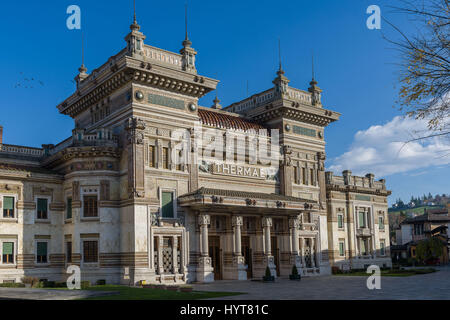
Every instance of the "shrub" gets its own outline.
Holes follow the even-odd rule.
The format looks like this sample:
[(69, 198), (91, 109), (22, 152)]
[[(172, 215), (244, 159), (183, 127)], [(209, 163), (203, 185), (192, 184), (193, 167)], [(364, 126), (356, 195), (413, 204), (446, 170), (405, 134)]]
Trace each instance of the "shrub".
[(30, 284), (32, 286), (37, 285), (35, 284), (39, 283), (39, 279), (35, 277), (29, 276), (25, 276), (21, 278), (21, 282), (24, 284)]
[(292, 275), (297, 276), (298, 276), (298, 270), (296, 266), (297, 265), (293, 265), (292, 271)]
[(100, 286), (105, 285), (106, 285), (106, 280), (104, 279), (100, 279), (96, 281), (96, 285)]
[(13, 288), (21, 288), (25, 287), (25, 284), (23, 283), (2, 283), (1, 282), (0, 287)]
[(55, 288), (67, 288), (67, 283), (64, 281), (60, 282), (55, 282)]
[(341, 274), (342, 272), (342, 270), (337, 266), (332, 266), (331, 268), (332, 274)]
[(271, 272), (269, 267), (267, 265), (265, 272), (265, 277), (267, 277), (267, 278), (272, 276)]
[(91, 284), (90, 285), (90, 281), (81, 281), (81, 288), (82, 290), (87, 289), (89, 288)]
[(45, 288), (55, 288), (55, 281), (42, 281), (44, 289)]

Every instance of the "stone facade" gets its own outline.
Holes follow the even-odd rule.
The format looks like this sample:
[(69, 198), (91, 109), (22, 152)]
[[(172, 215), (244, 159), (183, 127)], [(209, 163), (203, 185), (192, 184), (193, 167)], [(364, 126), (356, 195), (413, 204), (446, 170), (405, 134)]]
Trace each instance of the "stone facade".
[[(179, 55), (144, 44), (145, 37), (135, 20), (126, 38), (127, 46), (89, 75), (83, 64), (76, 78), (77, 90), (57, 107), (59, 112), (74, 118), (75, 126), (72, 136), (58, 144), (33, 148), (4, 144), (0, 137), (0, 238), (1, 246), (0, 281), (20, 281), (21, 276), (28, 275), (51, 280), (64, 280), (68, 265), (80, 265), (83, 280), (97, 281), (104, 278), (108, 283), (134, 284), (140, 281), (172, 283), (226, 279), (243, 280), (264, 275), (267, 266), (275, 276), (289, 276), (294, 264), (303, 276), (330, 274), (330, 265), (350, 264), (360, 266), (370, 263), (391, 264), (389, 259), (376, 254), (383, 236), (388, 246), (387, 192), (383, 181), (350, 176), (336, 177), (324, 172), (325, 150), (324, 128), (339, 118), (339, 113), (325, 109), (321, 103), (321, 90), (314, 79), (308, 91), (292, 88), (280, 65), (272, 88), (222, 109), (216, 97), (213, 108), (198, 107), (198, 99), (216, 88), (218, 81), (198, 74), (195, 64), (196, 52), (186, 37)], [(195, 129), (199, 126), (216, 130), (224, 137), (234, 132), (243, 134), (256, 130), (279, 130), (279, 148), (271, 152), (279, 157), (275, 167), (261, 163), (249, 164), (249, 154), (241, 165), (222, 163), (213, 156), (204, 156), (205, 147), (198, 144)], [(364, 208), (371, 220), (368, 231), (354, 227), (359, 208)], [(361, 248), (354, 244), (362, 237), (370, 241), (370, 256), (361, 256)], [(178, 150), (172, 136), (177, 131), (188, 133), (180, 138), (189, 145)], [(343, 209), (345, 228), (337, 228), (336, 216)], [(385, 231), (377, 230), (377, 216), (385, 216)], [(346, 242), (345, 257), (337, 255), (341, 237)], [(174, 160), (178, 156), (190, 160), (180, 163)], [(249, 143), (242, 148), (250, 150)]]

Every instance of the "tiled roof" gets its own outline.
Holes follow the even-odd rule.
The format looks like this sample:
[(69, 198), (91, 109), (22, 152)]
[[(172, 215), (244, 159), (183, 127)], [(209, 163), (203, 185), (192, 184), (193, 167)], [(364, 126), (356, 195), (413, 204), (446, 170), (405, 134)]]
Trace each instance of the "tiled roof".
[(0, 170), (12, 171), (25, 173), (26, 172), (30, 172), (46, 174), (58, 174), (55, 172), (44, 168), (33, 166), (24, 165), (10, 164), (0, 163)]
[(406, 219), (401, 223), (404, 224), (413, 224), (413, 223), (430, 221), (437, 222), (450, 222), (450, 217), (446, 214), (435, 214), (425, 213), (425, 214), (411, 218)]
[(261, 129), (266, 129), (265, 127), (257, 123), (246, 120), (238, 116), (231, 115), (224, 111), (214, 111), (208, 110), (204, 108), (199, 108), (198, 114), (202, 122), (202, 124), (210, 126), (222, 128), (229, 129), (241, 130), (246, 131), (250, 129), (258, 130)]
[(299, 198), (290, 196), (286, 196), (278, 194), (272, 194), (252, 192), (229, 190), (218, 189), (206, 188), (203, 187), (193, 192), (188, 193), (178, 197), (181, 198), (198, 195), (200, 196), (207, 195), (212, 195), (229, 197), (248, 198), (253, 198), (271, 200), (290, 201), (297, 202), (301, 202), (316, 203), (316, 201), (308, 199)]

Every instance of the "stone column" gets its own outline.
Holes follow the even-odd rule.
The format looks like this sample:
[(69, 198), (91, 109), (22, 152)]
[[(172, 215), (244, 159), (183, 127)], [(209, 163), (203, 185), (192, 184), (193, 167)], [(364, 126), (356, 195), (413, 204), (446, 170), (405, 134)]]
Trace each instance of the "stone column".
[(298, 231), (300, 224), (300, 216), (289, 217), (289, 224), (291, 236), (291, 265), (295, 265), (299, 271), (300, 273), (301, 263), (301, 257), (299, 254), (299, 242)]
[(241, 239), (241, 229), (243, 224), (243, 220), (242, 216), (232, 216), (232, 225), (233, 229), (234, 241), (233, 263), (236, 273), (235, 278), (238, 280), (247, 280), (247, 275), (246, 271), (247, 267), (245, 264), (244, 258), (242, 254)]
[(172, 256), (173, 262), (172, 260), (173, 268), (173, 272), (175, 275), (179, 273), (180, 272), (177, 265), (178, 265), (177, 249), (178, 245), (178, 236), (172, 236)]
[(264, 262), (265, 266), (268, 266), (271, 272), (272, 276), (276, 276), (276, 267), (274, 263), (274, 257), (272, 256), (271, 249), (271, 233), (270, 229), (272, 226), (272, 218), (270, 217), (263, 217), (262, 220), (263, 231), (264, 237)]
[(306, 265), (305, 254), (305, 240), (302, 236), (301, 238), (301, 260), (303, 268), (305, 269), (304, 272), (304, 274), (307, 267)]
[[(163, 245), (163, 236), (158, 236), (158, 274), (161, 275), (164, 273), (163, 262), (163, 255), (162, 251)], [(162, 282), (162, 278), (161, 276), (161, 280)]]
[(197, 268), (197, 281), (202, 282), (214, 282), (214, 277), (212, 265), (208, 250), (209, 249), (208, 244), (208, 226), (210, 223), (210, 216), (206, 214), (200, 214), (198, 217), (198, 221), (200, 228), (200, 255)]

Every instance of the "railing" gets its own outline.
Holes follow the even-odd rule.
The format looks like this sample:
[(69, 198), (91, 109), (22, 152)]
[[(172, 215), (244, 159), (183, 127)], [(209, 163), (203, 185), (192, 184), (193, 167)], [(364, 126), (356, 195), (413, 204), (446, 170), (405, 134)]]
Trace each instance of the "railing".
[(371, 234), (371, 229), (367, 228), (357, 228), (356, 233), (357, 236), (370, 236)]
[(27, 147), (21, 146), (10, 145), (6, 144), (2, 144), (1, 146), (0, 144), (0, 152), (11, 154), (17, 154), (30, 156), (35, 157), (42, 157), (44, 154), (44, 150), (40, 148)]
[(295, 88), (289, 87), (287, 92), (288, 96), (292, 99), (297, 100), (308, 103), (311, 103), (311, 94), (308, 92), (303, 91)]
[(72, 145), (72, 137), (70, 137), (66, 139), (58, 144), (53, 148), (49, 151), (50, 155), (51, 155), (55, 154), (64, 149)]
[(273, 100), (274, 96), (274, 89), (270, 89), (270, 90), (264, 92), (253, 96), (246, 99), (240, 102), (238, 102), (232, 105), (228, 110), (232, 112), (238, 113), (243, 112), (253, 107), (255, 107), (259, 105), (267, 103)]
[(167, 51), (154, 47), (146, 45), (144, 49), (144, 52), (145, 56), (153, 60), (177, 67), (177, 69), (181, 69), (182, 67), (182, 59), (181, 55)]

